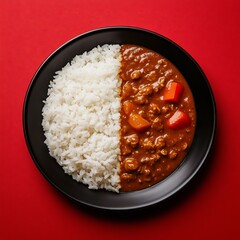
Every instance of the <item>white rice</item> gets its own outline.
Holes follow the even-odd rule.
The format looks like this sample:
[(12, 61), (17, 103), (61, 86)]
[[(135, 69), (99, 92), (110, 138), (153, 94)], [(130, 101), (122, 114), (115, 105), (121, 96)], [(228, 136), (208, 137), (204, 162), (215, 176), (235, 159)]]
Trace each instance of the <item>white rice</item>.
[(45, 142), (49, 150), (50, 155), (61, 165), (65, 172), (70, 175), (77, 181), (87, 184), (90, 189), (106, 189), (110, 191), (118, 192), (120, 187), (119, 182), (119, 164), (120, 152), (119, 148), (120, 142), (119, 136), (120, 126), (120, 105), (119, 90), (121, 82), (118, 76), (121, 58), (119, 45), (105, 45), (101, 47), (99, 46), (89, 51), (77, 56), (60, 71), (56, 72), (54, 79), (50, 83), (47, 99), (42, 111), (43, 119), (42, 124), (46, 138)]

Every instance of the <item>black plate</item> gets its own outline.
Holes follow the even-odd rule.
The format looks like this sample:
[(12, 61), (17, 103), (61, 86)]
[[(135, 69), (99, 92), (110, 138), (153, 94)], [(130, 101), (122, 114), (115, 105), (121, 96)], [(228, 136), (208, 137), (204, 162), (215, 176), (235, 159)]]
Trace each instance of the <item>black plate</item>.
[[(170, 40), (158, 34), (146, 30), (128, 27), (110, 27), (88, 32), (77, 37), (71, 40), (59, 48), (51, 55), (47, 59), (40, 67), (34, 76), (27, 91), (24, 104), (23, 115), (23, 125), (26, 142), (31, 155), (36, 165), (45, 178), (55, 187), (70, 198), (78, 202), (101, 209), (122, 210), (136, 209), (158, 203), (168, 198), (178, 191), (189, 182), (200, 168), (208, 156), (213, 144), (216, 125), (216, 111), (214, 99), (210, 86), (204, 74), (198, 65), (189, 54), (176, 44)], [(107, 44), (134, 44), (146, 47), (160, 53), (172, 62), (180, 71), (185, 77), (192, 91), (195, 101), (197, 116), (197, 123), (195, 135), (191, 148), (186, 158), (177, 170), (163, 181), (147, 189), (142, 190), (129, 193), (122, 193), (118, 194), (102, 190), (96, 191), (90, 190), (84, 185), (73, 180), (70, 176), (65, 174), (62, 169), (50, 155), (44, 141), (45, 139), (41, 125), (42, 117), (43, 100), (46, 99), (48, 86), (56, 71), (60, 70), (66, 63), (71, 61), (74, 56), (90, 50), (98, 45)]]

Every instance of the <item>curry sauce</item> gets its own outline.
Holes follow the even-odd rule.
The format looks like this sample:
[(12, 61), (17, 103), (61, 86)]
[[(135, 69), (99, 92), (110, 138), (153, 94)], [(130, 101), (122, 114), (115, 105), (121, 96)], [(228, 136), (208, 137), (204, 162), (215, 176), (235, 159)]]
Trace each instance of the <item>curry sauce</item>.
[(122, 79), (121, 92), (121, 117), (120, 122), (121, 126), (120, 139), (121, 160), (120, 161), (120, 178), (121, 190), (125, 192), (143, 189), (151, 186), (161, 181), (173, 172), (182, 162), (191, 145), (194, 134), (196, 122), (196, 117), (194, 101), (191, 91), (186, 81), (183, 76), (175, 66), (168, 60), (159, 54), (143, 47), (132, 45), (122, 45), (121, 50), (122, 59), (121, 61), (120, 78)]

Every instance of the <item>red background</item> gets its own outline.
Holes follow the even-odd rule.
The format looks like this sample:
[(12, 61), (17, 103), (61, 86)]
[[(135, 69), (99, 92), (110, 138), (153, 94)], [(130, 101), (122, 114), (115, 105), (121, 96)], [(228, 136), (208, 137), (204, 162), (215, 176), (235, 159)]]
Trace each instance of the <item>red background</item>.
[[(0, 139), (0, 239), (112, 239), (116, 236), (123, 239), (183, 239), (240, 239), (240, 196), (239, 192), (240, 174), (239, 139), (240, 134), (239, 121), (239, 77), (240, 33), (239, 29), (240, 11), (240, 1), (236, 0), (174, 0), (123, 0), (119, 1), (95, 0), (0, 0)], [(115, 216), (109, 217), (105, 214), (87, 210), (83, 207), (78, 207), (60, 194), (44, 179), (35, 166), (27, 150), (22, 129), (22, 110), (25, 93), (32, 77), (39, 66), (48, 55), (66, 41), (86, 31), (101, 27), (123, 25), (145, 28), (159, 33), (173, 40), (190, 53), (201, 66), (208, 78), (213, 90), (217, 106), (218, 123), (215, 150), (210, 161), (195, 181), (194, 186), (184, 191), (179, 198), (155, 209), (152, 213), (131, 218)]]

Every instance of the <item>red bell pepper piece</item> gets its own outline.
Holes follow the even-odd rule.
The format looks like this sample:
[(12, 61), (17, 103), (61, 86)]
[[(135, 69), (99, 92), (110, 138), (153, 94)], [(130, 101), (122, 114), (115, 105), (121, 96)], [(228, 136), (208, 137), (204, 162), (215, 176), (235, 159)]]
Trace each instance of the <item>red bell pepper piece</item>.
[(190, 119), (188, 115), (184, 112), (180, 110), (177, 110), (167, 121), (167, 123), (166, 121), (168, 127), (173, 129), (177, 129), (189, 126), (190, 124)]
[(180, 83), (173, 81), (171, 82), (169, 82), (166, 87), (163, 94), (163, 99), (166, 101), (173, 102), (177, 102), (179, 101), (183, 91), (183, 87)]

